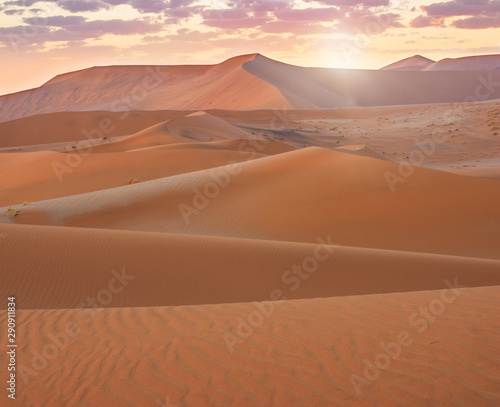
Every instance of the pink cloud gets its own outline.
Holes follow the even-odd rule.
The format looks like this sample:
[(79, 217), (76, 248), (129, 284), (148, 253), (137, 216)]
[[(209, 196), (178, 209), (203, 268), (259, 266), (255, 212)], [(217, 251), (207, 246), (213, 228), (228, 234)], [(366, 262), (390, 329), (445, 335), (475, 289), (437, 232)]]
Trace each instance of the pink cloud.
[(414, 19), (410, 22), (410, 26), (414, 28), (421, 28), (433, 26), (443, 26), (443, 19), (426, 16), (422, 15), (420, 15)]
[(463, 29), (475, 29), (496, 28), (500, 27), (500, 0), (453, 0), (445, 2), (435, 3), (420, 7), (427, 14), (424, 16), (420, 16), (411, 21), (411, 26), (418, 28), (438, 25), (442, 25), (443, 18), (449, 17), (466, 16), (468, 17), (453, 22), (452, 26)]
[(307, 2), (316, 2), (324, 5), (335, 6), (350, 7), (361, 6), (369, 8), (373, 7), (386, 6), (390, 5), (390, 0), (304, 0)]
[(473, 17), (465, 19), (458, 20), (453, 23), (454, 27), (465, 29), (477, 29), (496, 28), (500, 28), (500, 16), (494, 17)]
[(307, 21), (311, 22), (318, 21), (330, 21), (341, 18), (346, 14), (333, 6), (329, 8), (322, 8), (300, 9), (292, 9), (276, 11), (274, 14), (281, 21)]

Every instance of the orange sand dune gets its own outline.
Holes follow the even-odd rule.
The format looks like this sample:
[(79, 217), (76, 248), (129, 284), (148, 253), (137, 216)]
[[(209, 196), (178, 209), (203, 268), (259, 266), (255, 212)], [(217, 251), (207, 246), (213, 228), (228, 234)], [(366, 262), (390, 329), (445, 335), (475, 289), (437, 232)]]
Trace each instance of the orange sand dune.
[[(98, 148), (81, 150), (74, 153), (41, 152), (25, 153), (4, 153), (0, 162), (0, 178), (4, 180), (0, 194), (0, 206), (6, 206), (61, 197), (128, 185), (130, 181), (141, 182), (174, 175), (227, 165), (229, 163), (262, 157), (266, 154), (276, 154), (284, 151), (288, 151), (292, 148), (280, 143), (275, 143), (264, 151), (257, 153), (237, 149), (246, 140), (234, 140), (227, 147), (223, 144), (215, 145), (211, 143), (188, 143), (171, 145), (172, 149), (147, 149), (131, 151), (126, 153), (116, 153), (117, 147), (106, 149), (113, 152), (98, 154), (91, 154)], [(110, 147), (115, 145), (111, 142)]]
[(414, 55), (414, 56), (406, 58), (402, 60), (392, 63), (380, 69), (383, 70), (399, 70), (418, 71), (425, 70), (429, 66), (436, 62), (420, 55)]
[[(130, 112), (130, 120), (132, 133), (169, 120), (169, 132), (182, 137), (183, 149), (189, 142), (194, 147), (193, 140), (216, 140), (237, 138), (277, 140), (298, 148), (309, 146), (319, 146), (344, 151), (352, 145), (365, 145), (365, 150), (348, 150), (354, 154), (366, 155), (396, 162), (410, 162), (414, 165), (448, 170), (463, 169), (470, 175), (488, 178), (496, 178), (500, 160), (500, 101), (488, 101), (475, 104), (471, 103), (394, 106), (390, 107), (295, 110), (261, 110), (255, 111), (209, 110), (206, 115), (199, 112), (191, 115), (187, 112), (154, 112), (150, 118), (147, 112)], [(15, 140), (18, 134), (30, 135), (30, 144), (38, 140), (41, 144), (21, 147), (23, 151), (55, 151), (72, 152), (88, 145), (89, 141), (80, 132), (76, 132), (71, 123), (97, 123), (103, 112), (73, 112), (71, 113), (42, 115), (0, 124), (0, 140)], [(100, 147), (119, 140), (119, 136), (128, 135), (126, 127), (117, 126), (117, 130), (108, 140), (98, 139), (99, 134), (94, 132), (90, 137), (96, 151), (107, 149), (111, 152), (114, 147)], [(425, 154), (424, 160), (410, 160), (416, 154), (422, 154), (421, 150), (429, 147), (431, 142), (435, 145), (431, 154)], [(70, 141), (69, 143), (54, 144), (54, 135)], [(0, 152), (20, 151), (3, 147)], [(135, 140), (136, 144), (146, 143), (146, 140)], [(15, 127), (8, 127), (9, 123), (16, 123)], [(84, 129), (93, 127), (82, 124)], [(137, 128), (141, 121), (145, 126)], [(468, 170), (477, 166), (480, 170)], [(181, 148), (171, 146), (158, 148)], [(157, 132), (166, 132), (165, 127)], [(436, 134), (439, 141), (433, 141)], [(143, 133), (151, 133), (151, 129)], [(158, 118), (155, 122), (153, 116)]]
[(194, 142), (194, 141), (186, 143), (168, 144), (129, 150), (133, 152), (144, 151), (171, 150), (202, 149), (240, 151), (245, 152), (245, 149), (250, 149), (250, 147), (255, 146), (253, 150), (257, 150), (257, 145), (259, 153), (253, 152), (256, 158), (265, 155), (272, 155), (292, 151), (295, 149), (291, 146), (280, 142), (258, 139), (237, 139), (235, 140), (223, 140), (207, 142)]
[(59, 76), (38, 88), (12, 94), (0, 96), (0, 122), (51, 112), (103, 110), (118, 112), (126, 112), (132, 110), (161, 110), (165, 109), (188, 110), (226, 109), (247, 110), (271, 108), (284, 109), (295, 109), (381, 106), (457, 102), (464, 101), (480, 92), (482, 100), (500, 99), (500, 89), (492, 85), (500, 81), (500, 71), (493, 69), (490, 63), (472, 62), (474, 70), (469, 70), (470, 63), (466, 63), (466, 70), (427, 70), (423, 71), (308, 68), (281, 63), (258, 54), (235, 57), (217, 65), (169, 66), (120, 66), (96, 67)]
[(481, 55), (456, 58), (447, 58), (437, 61), (437, 62), (418, 55), (401, 60), (384, 67), (382, 70), (433, 71), (454, 71), (459, 70), (482, 71), (491, 71), (500, 69), (500, 54), (494, 54), (492, 55)]
[[(0, 222), (151, 231), (308, 242), (315, 242), (317, 237), (331, 235), (335, 242), (343, 245), (491, 258), (500, 258), (497, 242), (500, 241), (500, 206), (500, 191), (497, 181), (454, 175), (424, 168), (402, 167), (395, 163), (317, 148), (308, 148), (218, 168), (174, 176), (122, 187), (13, 207), (19, 214), (15, 217), (4, 209)], [(399, 176), (392, 193), (388, 180)]]
[(291, 106), (276, 88), (248, 73), (242, 67), (243, 63), (253, 59), (256, 55), (244, 55), (227, 60), (219, 65), (165, 66), (123, 66), (95, 67), (59, 76), (38, 88), (12, 94), (0, 96), (0, 122), (6, 121), (37, 114), (62, 111), (102, 110), (115, 111), (176, 109), (181, 110), (200, 110), (212, 108), (227, 109), (249, 109), (273, 107), (282, 108)]
[[(500, 286), (443, 291), (430, 291), (395, 294), (289, 301), (278, 304), (259, 304), (268, 317), (261, 312), (256, 304), (228, 304), (199, 306), (111, 309), (84, 312), (75, 310), (23, 310), (19, 312), (19, 336), (23, 339), (17, 351), (19, 364), (23, 364), (24, 374), (19, 380), (18, 403), (24, 405), (77, 406), (173, 405), (181, 407), (228, 406), (252, 407), (257, 406), (315, 407), (322, 406), (459, 406), (496, 407), (500, 404), (498, 334), (500, 327)], [(0, 329), (6, 330), (6, 313), (0, 312)], [(1, 352), (2, 365), (7, 365), (7, 354)], [(419, 313), (422, 308), (428, 313), (429, 322)], [(254, 327), (244, 322), (250, 318)]]
[(188, 114), (187, 112), (169, 111), (141, 111), (119, 112), (89, 111), (91, 112), (67, 112), (42, 114), (0, 123), (0, 147), (6, 147), (25, 146), (63, 142), (72, 143), (79, 140), (110, 138), (132, 134), (158, 123)]
[(237, 139), (252, 138), (249, 133), (234, 126), (219, 118), (213, 116), (204, 112), (196, 112), (183, 117), (178, 118), (154, 125), (135, 134), (110, 143), (101, 144), (93, 148), (92, 152), (98, 153), (103, 152), (108, 152), (129, 151), (129, 150), (162, 145), (185, 143), (196, 141), (204, 141), (223, 140), (228, 139), (232, 140)]
[(334, 246), (335, 241), (326, 236), (311, 244), (245, 239), (77, 228), (0, 224), (0, 233), (6, 237), (1, 245), (2, 263), (9, 271), (3, 278), (0, 293), (5, 297), (14, 286), (19, 309), (27, 309), (88, 307), (92, 298), (97, 299), (102, 307), (120, 307), (201, 304), (260, 301), (268, 300), (276, 296), (275, 289), (288, 299), (310, 298), (437, 289), (442, 287), (446, 279), (452, 282), (457, 278), (460, 285), (475, 286), (500, 285), (500, 261), (493, 260)]

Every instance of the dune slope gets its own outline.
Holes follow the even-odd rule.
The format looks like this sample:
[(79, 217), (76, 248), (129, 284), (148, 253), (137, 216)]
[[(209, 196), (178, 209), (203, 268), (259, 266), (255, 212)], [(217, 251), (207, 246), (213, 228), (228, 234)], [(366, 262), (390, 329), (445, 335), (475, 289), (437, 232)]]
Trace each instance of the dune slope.
[[(440, 171), (411, 167), (401, 174), (399, 165), (395, 163), (317, 148), (307, 148), (220, 167), (104, 190), (12, 207), (11, 212), (0, 208), (0, 222), (147, 231), (305, 242), (315, 242), (318, 237), (330, 235), (336, 243), (343, 245), (490, 258), (499, 258), (497, 243), (500, 239), (500, 208), (500, 192), (497, 181), (448, 174)], [(389, 184), (396, 175), (402, 178), (398, 183)]]
[(0, 225), (2, 264), (10, 272), (4, 276), (0, 292), (5, 297), (14, 286), (19, 309), (27, 309), (92, 307), (92, 297), (102, 307), (125, 307), (227, 303), (271, 300), (276, 294), (276, 289), (287, 299), (309, 298), (436, 289), (441, 288), (446, 280), (468, 286), (500, 285), (500, 261), (491, 260), (356, 248), (339, 246), (328, 236), (321, 237), (313, 244), (158, 233), (23, 225)]

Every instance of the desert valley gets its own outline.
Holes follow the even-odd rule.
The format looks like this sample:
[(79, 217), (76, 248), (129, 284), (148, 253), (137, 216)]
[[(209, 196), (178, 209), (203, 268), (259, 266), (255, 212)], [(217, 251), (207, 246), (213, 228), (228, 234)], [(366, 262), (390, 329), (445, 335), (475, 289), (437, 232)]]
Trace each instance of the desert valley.
[[(0, 256), (2, 265), (0, 327), (3, 339), (8, 323), (7, 298), (15, 295), (17, 347), (16, 403), (23, 406), (481, 406), (500, 406), (500, 55), (475, 56), (434, 61), (417, 54), (380, 69), (309, 68), (282, 63), (259, 54), (237, 56), (215, 65), (102, 66), (61, 74), (37, 88), (0, 96)], [(11, 355), (1, 351), (1, 366), (8, 366)], [(9, 372), (2, 368), (0, 375), (5, 386)]]

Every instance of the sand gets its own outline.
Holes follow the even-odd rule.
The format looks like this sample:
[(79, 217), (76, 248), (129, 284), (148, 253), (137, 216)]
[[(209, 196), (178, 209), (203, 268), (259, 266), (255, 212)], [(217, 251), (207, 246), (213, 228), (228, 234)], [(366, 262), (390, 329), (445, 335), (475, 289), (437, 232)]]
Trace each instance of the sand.
[[(500, 329), (500, 95), (497, 90), (478, 103), (461, 103), (480, 76), (496, 78), (500, 71), (488, 71), (492, 58), (458, 61), (453, 66), (415, 56), (378, 71), (340, 70), (294, 67), (255, 54), (238, 57), (213, 66), (162, 67), (166, 79), (142, 101), (124, 111), (110, 111), (109, 104), (147, 80), (147, 67), (101, 67), (60, 75), (35, 90), (0, 97), (0, 297), (17, 296), (17, 404), (24, 406), (315, 406), (496, 406), (500, 405), (498, 333)], [(0, 308), (0, 331), (7, 332), (6, 300)], [(7, 352), (0, 353), (1, 366), (8, 364)], [(421, 70), (440, 63), (444, 70)], [(0, 380), (7, 381), (7, 369), (0, 369)]]
[[(442, 291), (426, 291), (397, 294), (382, 294), (323, 299), (286, 301), (267, 310), (268, 314), (248, 329), (248, 337), (237, 337), (238, 329), (246, 334), (243, 321), (257, 312), (255, 304), (246, 303), (197, 306), (108, 308), (99, 310), (24, 310), (19, 313), (19, 335), (24, 339), (17, 353), (24, 370), (19, 385), (21, 392), (18, 402), (23, 405), (80, 406), (148, 405), (193, 406), (322, 406), (343, 405), (426, 406), (432, 404), (460, 406), (497, 406), (500, 401), (498, 390), (498, 371), (499, 287), (462, 288), (455, 297), (448, 290), (446, 298), (453, 302), (445, 304), (441, 299)], [(413, 313), (420, 307), (429, 308), (432, 304), (444, 304), (431, 323)], [(54, 341), (61, 345), (50, 352), (50, 335), (61, 334)], [(383, 345), (391, 346), (393, 359), (385, 353)], [(5, 329), (5, 312), (1, 312), (0, 326)], [(6, 363), (6, 355), (2, 352), (2, 363)], [(404, 345), (396, 345), (399, 337)]]

